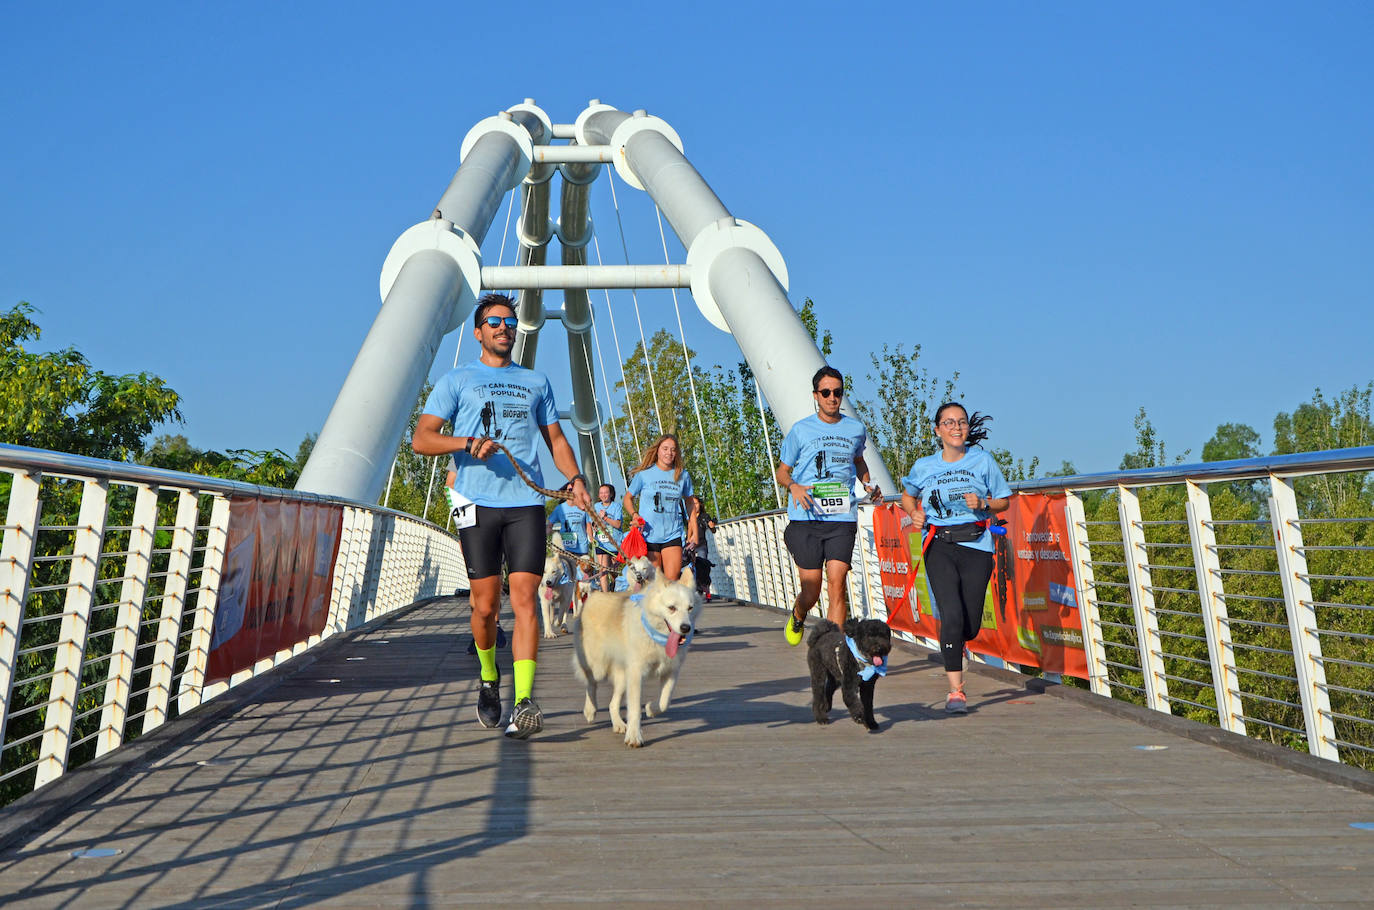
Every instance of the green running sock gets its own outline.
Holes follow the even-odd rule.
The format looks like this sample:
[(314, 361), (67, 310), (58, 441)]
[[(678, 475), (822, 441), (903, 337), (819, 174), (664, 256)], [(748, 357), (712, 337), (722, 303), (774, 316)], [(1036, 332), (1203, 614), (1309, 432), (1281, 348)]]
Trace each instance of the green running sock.
[(514, 685), (514, 695), (516, 703), (525, 698), (531, 697), (536, 663), (532, 658), (528, 660), (516, 660), (513, 665)]
[(499, 673), (497, 669), (495, 656), (496, 648), (494, 646), (488, 649), (476, 649), (480, 665), (480, 676), (483, 681), (494, 681), (499, 679)]

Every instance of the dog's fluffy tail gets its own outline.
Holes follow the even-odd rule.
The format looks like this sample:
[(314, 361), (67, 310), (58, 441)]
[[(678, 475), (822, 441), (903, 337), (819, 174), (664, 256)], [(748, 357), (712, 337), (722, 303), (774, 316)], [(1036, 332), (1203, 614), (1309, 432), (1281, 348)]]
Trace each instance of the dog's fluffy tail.
[(827, 619), (821, 619), (815, 626), (808, 639), (808, 645), (815, 643), (819, 638), (832, 631), (839, 631), (840, 627), (833, 622)]

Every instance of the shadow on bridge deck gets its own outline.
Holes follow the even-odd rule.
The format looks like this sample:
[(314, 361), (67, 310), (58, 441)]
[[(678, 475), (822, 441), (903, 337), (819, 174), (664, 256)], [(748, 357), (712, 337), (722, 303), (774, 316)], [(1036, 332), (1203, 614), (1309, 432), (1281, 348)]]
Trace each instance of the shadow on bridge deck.
[[(0, 903), (37, 907), (409, 907), (570, 902), (611, 905), (885, 906), (1290, 906), (1322, 902), (1367, 906), (1374, 891), (1374, 832), (1350, 827), (1374, 819), (1374, 797), (984, 674), (971, 674), (969, 716), (943, 717), (943, 674), (922, 654), (900, 653), (876, 692), (881, 733), (871, 735), (836, 712), (829, 728), (812, 723), (804, 651), (782, 643), (781, 614), (740, 605), (709, 605), (669, 715), (645, 722), (646, 748), (631, 751), (611, 732), (604, 708), (593, 726), (581, 718), (582, 691), (570, 671), (571, 639), (543, 643), (536, 694), (546, 714), (545, 732), (529, 742), (513, 742), (475, 723), (475, 659), (465, 654), (467, 605), (440, 598), (334, 644), (305, 667), (285, 669), (261, 697), (150, 763), (131, 768), (118, 785), (0, 858)], [(74, 849), (118, 848), (110, 858), (73, 858)], [(509, 680), (509, 652), (499, 657)]]

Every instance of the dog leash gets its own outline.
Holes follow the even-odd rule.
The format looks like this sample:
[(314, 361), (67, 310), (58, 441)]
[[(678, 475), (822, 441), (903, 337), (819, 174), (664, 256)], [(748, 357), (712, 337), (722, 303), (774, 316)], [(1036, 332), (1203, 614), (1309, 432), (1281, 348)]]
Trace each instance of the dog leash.
[[(490, 442), (508, 458), (517, 474), (529, 487), (549, 498), (555, 498), (570, 503), (573, 498), (570, 491), (554, 490), (542, 487), (532, 481), (506, 446), (498, 441), (485, 436), (478, 438), (477, 446), (484, 442)], [(587, 513), (597, 527), (606, 534), (607, 538), (616, 548), (616, 558), (623, 563), (628, 562), (614, 536), (611, 530), (594, 508)], [(578, 554), (568, 554), (573, 557)]]

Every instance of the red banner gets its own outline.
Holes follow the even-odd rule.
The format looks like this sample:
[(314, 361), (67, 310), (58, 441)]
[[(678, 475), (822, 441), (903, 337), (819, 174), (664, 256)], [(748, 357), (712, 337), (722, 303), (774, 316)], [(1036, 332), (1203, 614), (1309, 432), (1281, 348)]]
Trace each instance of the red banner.
[(227, 543), (207, 671), (207, 680), (225, 679), (232, 674), (324, 631), (342, 525), (342, 507), (311, 503), (232, 498)]
[[(994, 534), (994, 572), (984, 604), (983, 626), (978, 637), (967, 646), (973, 652), (1084, 679), (1088, 676), (1071, 564), (1063, 497), (1041, 494), (1013, 495), (1009, 509), (998, 517), (1005, 519), (1005, 535)], [(875, 510), (874, 531), (890, 627), (919, 636), (938, 639), (938, 607), (926, 581), (919, 537), (911, 529), (911, 521), (894, 503)]]

